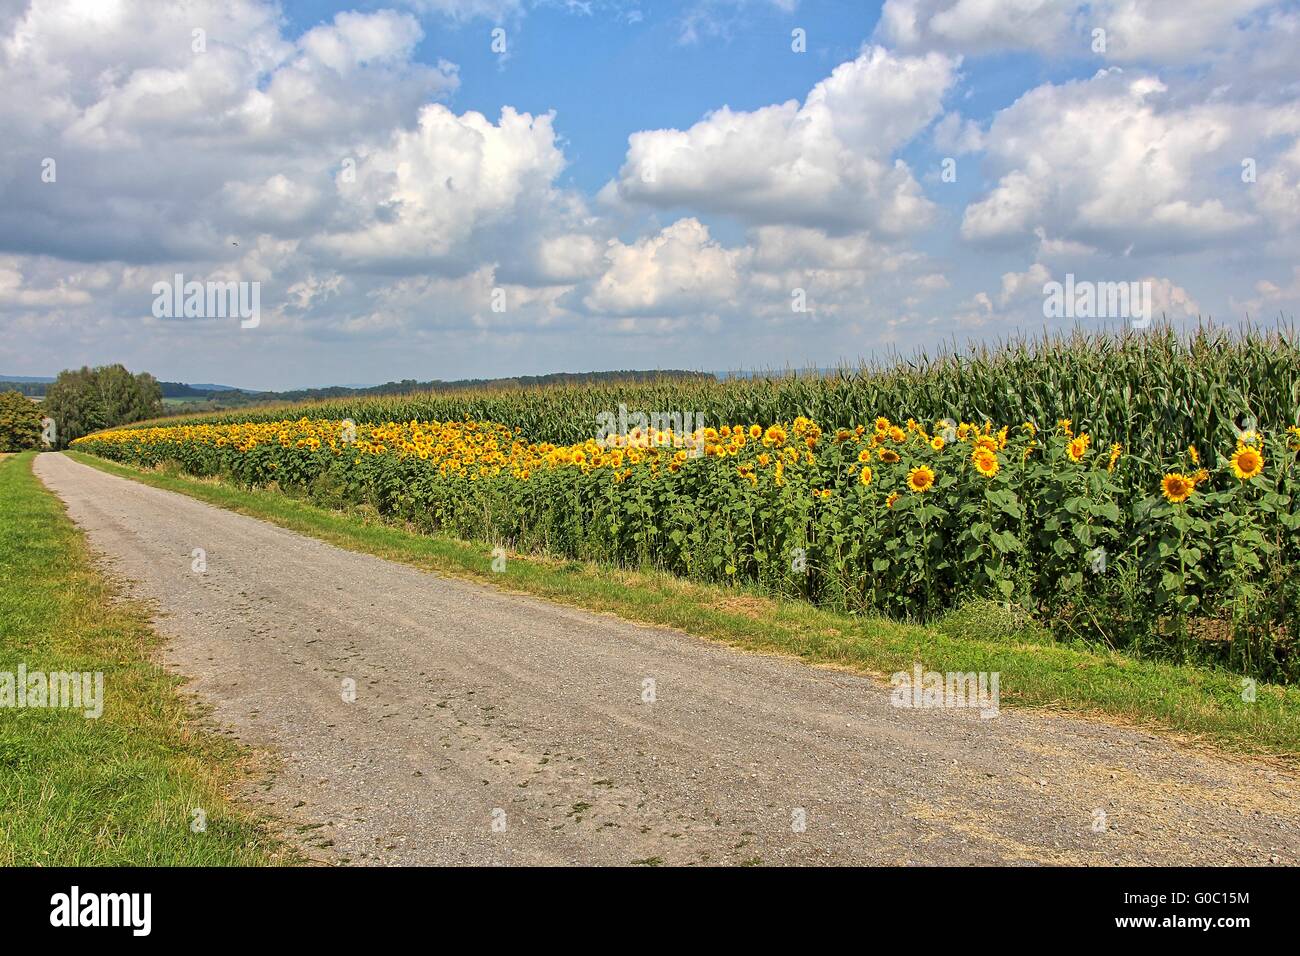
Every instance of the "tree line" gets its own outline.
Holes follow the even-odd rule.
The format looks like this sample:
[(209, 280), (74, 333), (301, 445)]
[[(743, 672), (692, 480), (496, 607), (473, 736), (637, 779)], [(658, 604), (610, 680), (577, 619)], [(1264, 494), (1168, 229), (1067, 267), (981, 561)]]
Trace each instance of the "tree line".
[(46, 386), (44, 402), (35, 402), (15, 389), (0, 394), (0, 451), (19, 451), (43, 446), (46, 430), (42, 423), (45, 418), (53, 421), (53, 447), (64, 448), (77, 438), (95, 431), (160, 416), (163, 412), (162, 391), (159, 381), (148, 373), (133, 374), (121, 364), (62, 371), (55, 381)]

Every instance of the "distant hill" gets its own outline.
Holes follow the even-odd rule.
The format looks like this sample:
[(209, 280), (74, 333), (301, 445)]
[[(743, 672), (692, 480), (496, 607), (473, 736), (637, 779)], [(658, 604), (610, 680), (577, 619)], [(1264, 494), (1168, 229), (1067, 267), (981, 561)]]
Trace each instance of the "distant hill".
[[(259, 394), (256, 390), (244, 389), (233, 386), (213, 384), (189, 384), (170, 382), (161, 382), (164, 398), (206, 399), (215, 393), (241, 393), (251, 395)], [(0, 391), (15, 390), (32, 397), (44, 396), (46, 387), (56, 380), (52, 377), (4, 375), (0, 374)]]
[(194, 390), (205, 393), (212, 392), (239, 391), (250, 394), (259, 394), (261, 390), (257, 390), (233, 386), (217, 384), (207, 384), (191, 383), (188, 387)]

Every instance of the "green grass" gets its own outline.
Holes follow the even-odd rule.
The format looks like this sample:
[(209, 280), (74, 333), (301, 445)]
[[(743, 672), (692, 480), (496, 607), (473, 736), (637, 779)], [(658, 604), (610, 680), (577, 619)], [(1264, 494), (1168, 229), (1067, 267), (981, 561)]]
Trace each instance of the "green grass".
[[(116, 602), (112, 586), (94, 569), (84, 538), (67, 517), (60, 502), (30, 472), (34, 452), (0, 458), (0, 672), (15, 673), (21, 662), (30, 671), (103, 672), (103, 716), (88, 720), (81, 711), (45, 708), (0, 708), (0, 865), (41, 866), (156, 865), (253, 865), (291, 859), (248, 811), (231, 803), (226, 794), (247, 755), (236, 746), (198, 727), (195, 713), (178, 692), (178, 682), (153, 661), (160, 641), (139, 602)], [(206, 832), (191, 832), (194, 809), (206, 812)]]
[(514, 555), (503, 573), (492, 572), (491, 545), (413, 534), (369, 516), (332, 511), (274, 491), (247, 489), (110, 463), (77, 452), (70, 457), (104, 471), (177, 492), (354, 550), (632, 620), (670, 626), (748, 650), (786, 654), (811, 662), (882, 674), (910, 669), (917, 660), (930, 670), (1000, 672), (1001, 704), (1089, 714), (1170, 732), (1237, 752), (1295, 757), (1300, 748), (1300, 688), (1260, 684), (1253, 704), (1242, 700), (1241, 677), (1225, 671), (1136, 660), (1103, 649), (1055, 643), (1036, 628), (1020, 625), (989, 609), (965, 608), (932, 627), (845, 615), (796, 601), (781, 601), (744, 590), (692, 583), (669, 575)]

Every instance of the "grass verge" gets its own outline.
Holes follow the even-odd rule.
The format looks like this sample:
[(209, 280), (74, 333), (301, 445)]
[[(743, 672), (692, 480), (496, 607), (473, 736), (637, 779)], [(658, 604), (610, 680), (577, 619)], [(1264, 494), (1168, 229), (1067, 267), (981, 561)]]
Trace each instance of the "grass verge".
[[(195, 712), (176, 691), (179, 681), (154, 662), (153, 655), (160, 641), (140, 603), (115, 600), (113, 587), (94, 569), (84, 538), (64, 513), (62, 505), (31, 473), (32, 452), (0, 460), (0, 675), (53, 671), (103, 673), (103, 716), (87, 719), (83, 710), (0, 706), (0, 866), (191, 865), (254, 865), (291, 860), (287, 851), (263, 830), (253, 815), (224, 796), (245, 755), (237, 746), (197, 727)], [(195, 809), (205, 813), (205, 828), (195, 833)]]
[(1283, 756), (1295, 760), (1300, 747), (1300, 687), (1258, 684), (1254, 702), (1243, 700), (1242, 678), (1230, 672), (1140, 660), (1086, 646), (1051, 643), (1033, 629), (1013, 630), (1001, 615), (961, 612), (933, 627), (845, 615), (791, 600), (780, 600), (737, 589), (698, 584), (668, 575), (516, 555), (502, 574), (491, 571), (491, 546), (437, 536), (418, 535), (375, 519), (327, 509), (276, 491), (246, 488), (127, 466), (72, 452), (70, 457), (91, 467), (249, 515), (345, 548), (631, 620), (674, 627), (747, 650), (793, 655), (810, 662), (881, 674), (910, 669), (918, 661), (929, 671), (998, 672), (1003, 706), (1027, 706), (1092, 715), (1161, 730), (1237, 752)]

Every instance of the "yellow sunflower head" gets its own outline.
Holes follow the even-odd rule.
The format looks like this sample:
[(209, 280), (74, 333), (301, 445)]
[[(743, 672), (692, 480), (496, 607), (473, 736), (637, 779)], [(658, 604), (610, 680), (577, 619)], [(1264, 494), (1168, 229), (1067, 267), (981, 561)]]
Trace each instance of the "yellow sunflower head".
[(1193, 478), (1180, 473), (1169, 473), (1164, 476), (1161, 485), (1163, 496), (1169, 501), (1174, 504), (1185, 502), (1191, 496), (1195, 489), (1196, 483)]
[(893, 464), (898, 462), (901, 460), (899, 454), (891, 449), (880, 449), (879, 457), (882, 462)]
[(1000, 469), (1000, 464), (995, 453), (985, 448), (977, 448), (974, 452), (971, 459), (975, 468), (982, 476), (991, 478), (997, 474)]
[(863, 486), (869, 486), (873, 479), (873, 473), (870, 467), (864, 465), (858, 477), (859, 484)]
[(859, 453), (857, 457), (858, 462), (863, 463), (868, 463), (871, 459), (871, 453), (869, 449), (862, 449)]
[(1070, 440), (1067, 446), (1067, 453), (1073, 462), (1080, 462), (1086, 455), (1089, 449), (1091, 442), (1091, 438), (1086, 434), (1081, 434)]
[(936, 435), (930, 441), (931, 448), (936, 451), (941, 451), (944, 447), (946, 443), (944, 438), (942, 436)]
[(922, 465), (912, 469), (908, 474), (907, 481), (908, 487), (914, 492), (920, 493), (924, 492), (933, 486), (935, 479), (935, 473), (927, 466)]
[(1252, 479), (1261, 474), (1264, 466), (1264, 458), (1259, 450), (1247, 444), (1241, 444), (1231, 457), (1231, 465), (1234, 475), (1243, 481)]
[(886, 499), (886, 507), (891, 509), (899, 498), (901, 493), (898, 492), (891, 492)]

